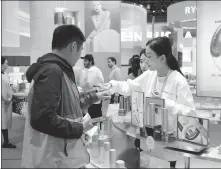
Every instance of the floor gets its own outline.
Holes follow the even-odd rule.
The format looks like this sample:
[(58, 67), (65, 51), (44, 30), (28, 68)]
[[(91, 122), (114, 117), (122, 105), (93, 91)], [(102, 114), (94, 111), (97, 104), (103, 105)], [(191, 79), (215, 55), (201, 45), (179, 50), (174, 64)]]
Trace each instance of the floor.
[[(16, 145), (18, 147), (15, 149), (2, 149), (2, 164), (1, 162), (2, 168), (21, 168), (21, 166), (22, 148), (23, 139), (24, 125), (25, 120), (23, 116), (18, 116), (20, 115), (13, 114), (13, 119), (12, 130), (9, 134), (9, 138), (10, 142)], [(2, 139), (3, 141), (3, 138)]]
[[(23, 116), (18, 116), (20, 115), (13, 114), (13, 120), (12, 131), (9, 133), (10, 137), (10, 141), (18, 147), (15, 149), (2, 149), (2, 164), (1, 162), (2, 168), (21, 168), (22, 147), (23, 139), (24, 126), (25, 120)], [(212, 165), (214, 169), (215, 168), (217, 167), (221, 168), (221, 163), (211, 163), (206, 161), (198, 160), (193, 159), (192, 163), (191, 168), (210, 168)], [(221, 125), (219, 125), (217, 129), (217, 135), (216, 140), (217, 138), (217, 143), (220, 144), (221, 142), (221, 135), (220, 133), (221, 129)], [(108, 103), (104, 101), (103, 106), (103, 112), (106, 112)]]

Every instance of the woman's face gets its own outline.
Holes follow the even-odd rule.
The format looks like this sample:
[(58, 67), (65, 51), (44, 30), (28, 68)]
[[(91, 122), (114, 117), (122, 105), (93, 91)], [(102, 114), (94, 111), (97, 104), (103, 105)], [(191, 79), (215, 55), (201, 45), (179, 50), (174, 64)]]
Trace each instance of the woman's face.
[(101, 2), (97, 1), (95, 1), (93, 2), (94, 8), (94, 10), (98, 13), (100, 13), (102, 10), (102, 6)]
[(162, 66), (162, 62), (163, 64), (162, 60), (162, 56), (157, 56), (157, 55), (151, 48), (150, 49), (148, 45), (146, 48), (147, 64), (148, 65), (150, 70), (154, 71), (155, 70), (159, 70)]
[(147, 62), (147, 58), (145, 54), (142, 54), (140, 57), (140, 67), (142, 72), (144, 72), (149, 69)]
[(2, 68), (1, 66), (2, 71), (6, 71), (8, 67), (8, 61), (6, 59), (3, 65), (2, 63)]

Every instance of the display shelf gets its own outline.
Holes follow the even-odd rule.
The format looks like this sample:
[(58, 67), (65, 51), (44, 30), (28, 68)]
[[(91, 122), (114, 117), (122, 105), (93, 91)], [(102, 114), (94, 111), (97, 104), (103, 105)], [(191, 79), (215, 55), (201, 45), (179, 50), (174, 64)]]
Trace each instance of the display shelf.
[[(155, 149), (150, 152), (148, 152), (150, 155), (163, 160), (172, 161), (176, 160), (176, 158), (179, 159), (179, 156), (188, 157), (215, 162), (220, 162), (221, 164), (221, 160), (220, 155), (219, 155), (216, 153), (214, 153), (217, 148), (218, 147), (210, 147), (210, 146), (201, 153), (199, 154), (194, 154), (180, 151), (176, 150), (167, 149), (166, 147), (168, 146), (172, 146), (174, 141), (173, 139), (172, 139), (167, 142), (162, 141), (158, 140), (155, 140)], [(114, 126), (119, 130), (130, 136), (141, 140), (141, 146), (144, 151), (147, 151), (148, 149), (145, 143), (146, 139), (145, 137), (142, 137), (135, 134), (136, 130), (136, 128), (135, 127), (130, 125), (131, 124), (118, 123), (114, 123)]]

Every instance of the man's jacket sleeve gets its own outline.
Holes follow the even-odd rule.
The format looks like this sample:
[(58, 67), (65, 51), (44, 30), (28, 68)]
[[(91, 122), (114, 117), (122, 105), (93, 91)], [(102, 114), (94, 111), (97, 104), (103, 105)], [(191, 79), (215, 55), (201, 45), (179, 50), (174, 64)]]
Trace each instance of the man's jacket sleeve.
[(69, 121), (62, 117), (58, 115), (57, 111), (59, 110), (60, 101), (61, 95), (61, 85), (63, 75), (61, 70), (56, 66), (50, 66), (43, 71), (35, 83), (34, 88), (34, 92), (32, 100), (31, 110), (30, 114), (31, 116), (30, 121), (32, 128), (40, 132), (56, 137), (60, 138), (69, 139), (80, 138), (83, 132), (83, 124)]

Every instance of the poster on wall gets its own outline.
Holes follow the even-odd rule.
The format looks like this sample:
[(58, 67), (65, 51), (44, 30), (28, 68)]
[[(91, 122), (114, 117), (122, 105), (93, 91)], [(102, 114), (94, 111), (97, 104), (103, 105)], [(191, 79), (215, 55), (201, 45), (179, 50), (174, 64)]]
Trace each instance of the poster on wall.
[(221, 2), (217, 1), (197, 1), (197, 58), (197, 95), (200, 96), (217, 97), (221, 97), (221, 9)]
[(88, 52), (120, 52), (120, 8), (121, 2), (119, 1), (85, 1), (85, 28), (86, 42), (84, 43), (84, 47), (87, 53)]

